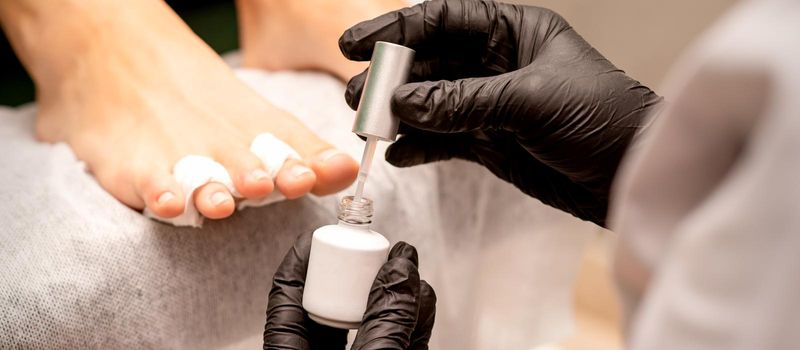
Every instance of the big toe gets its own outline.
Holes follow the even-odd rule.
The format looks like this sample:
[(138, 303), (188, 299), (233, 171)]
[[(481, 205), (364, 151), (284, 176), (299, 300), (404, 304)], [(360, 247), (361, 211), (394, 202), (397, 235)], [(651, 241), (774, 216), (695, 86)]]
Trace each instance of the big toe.
[(342, 152), (336, 150), (290, 114), (276, 108), (271, 108), (265, 114), (268, 118), (261, 117), (252, 119), (246, 126), (253, 125), (261, 125), (260, 132), (271, 132), (279, 139), (295, 150), (303, 159), (302, 163), (313, 175), (312, 182), (309, 187), (307, 182), (309, 178), (304, 168), (297, 167), (301, 164), (290, 160), (284, 164), (275, 182), (276, 187), (288, 198), (295, 198), (309, 192), (320, 195), (330, 194), (344, 189), (354, 181), (358, 173), (358, 164), (350, 157)]
[(334, 193), (342, 190), (348, 187), (356, 178), (358, 173), (359, 167), (355, 160), (345, 153), (337, 149), (331, 148), (318, 153), (309, 162), (317, 178), (316, 182), (312, 190), (315, 195), (325, 195)]

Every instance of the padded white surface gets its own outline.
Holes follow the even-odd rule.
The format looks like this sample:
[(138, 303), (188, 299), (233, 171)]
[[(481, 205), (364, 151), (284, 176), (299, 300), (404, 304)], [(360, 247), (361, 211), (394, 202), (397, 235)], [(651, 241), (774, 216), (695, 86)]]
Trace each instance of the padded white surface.
[[(0, 109), (0, 293), (0, 347), (15, 345), (31, 348), (219, 348), (262, 333), (271, 275), (296, 235), (335, 221), (336, 196), (322, 198), (310, 197), (237, 212), (232, 219), (207, 222), (202, 229), (178, 228), (155, 222), (122, 205), (96, 184), (67, 146), (37, 143), (33, 136), (34, 106)], [(393, 241), (405, 240), (419, 247), (422, 276), (436, 288), (439, 299), (432, 349), (526, 349), (562, 336), (570, 330), (570, 286), (575, 275), (584, 238), (594, 226), (578, 222), (567, 215), (545, 207), (475, 165), (457, 161), (406, 169), (393, 168), (377, 157), (365, 192), (375, 203), (374, 229)], [(270, 73), (239, 70), (239, 76), (274, 103), (294, 113), (320, 135), (358, 159), (364, 143), (350, 132), (353, 114), (343, 101), (343, 84), (327, 76), (313, 73)]]

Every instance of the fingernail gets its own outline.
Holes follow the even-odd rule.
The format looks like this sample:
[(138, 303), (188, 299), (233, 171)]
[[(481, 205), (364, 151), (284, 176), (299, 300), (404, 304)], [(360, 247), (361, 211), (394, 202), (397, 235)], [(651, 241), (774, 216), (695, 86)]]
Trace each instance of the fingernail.
[(312, 173), (312, 170), (304, 166), (296, 165), (290, 169), (290, 171), (291, 175), (296, 178), (298, 178), (304, 176), (304, 175)]
[(162, 204), (163, 204), (169, 201), (174, 198), (175, 198), (175, 195), (171, 192), (164, 192), (164, 193), (160, 195), (157, 199), (157, 203)]
[(270, 177), (268, 173), (264, 170), (260, 169), (257, 169), (251, 172), (251, 174), (252, 178), (256, 181), (260, 181), (266, 179)]
[(211, 202), (214, 206), (218, 206), (224, 203), (230, 199), (230, 197), (224, 193), (222, 192), (214, 192), (210, 197)]
[(345, 155), (345, 153), (337, 149), (330, 149), (320, 153), (317, 157), (321, 162), (325, 162), (334, 157), (340, 155)]

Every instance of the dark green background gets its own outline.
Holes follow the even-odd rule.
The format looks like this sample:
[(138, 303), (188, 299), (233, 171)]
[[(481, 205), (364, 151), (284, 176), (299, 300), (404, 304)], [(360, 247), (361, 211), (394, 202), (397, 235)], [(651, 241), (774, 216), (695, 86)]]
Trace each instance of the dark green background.
[[(220, 53), (233, 50), (238, 47), (236, 17), (233, 1), (217, 0), (173, 0), (168, 2), (190, 27), (216, 51)], [(34, 100), (34, 86), (24, 69), (16, 58), (6, 39), (3, 35), (0, 39), (0, 105), (10, 105), (15, 106)]]

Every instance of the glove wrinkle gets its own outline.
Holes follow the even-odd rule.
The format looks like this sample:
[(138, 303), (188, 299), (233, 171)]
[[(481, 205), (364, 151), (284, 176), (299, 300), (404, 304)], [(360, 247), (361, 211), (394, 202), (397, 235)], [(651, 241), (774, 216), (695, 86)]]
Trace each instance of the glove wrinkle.
[[(590, 45), (557, 13), (543, 8), (473, 0), (433, 0), (361, 23), (346, 31), (340, 40), (340, 48), (349, 58), (368, 57), (376, 39), (398, 43), (417, 49), (416, 61), (412, 66), (411, 82), (396, 89), (392, 99), (392, 109), (401, 121), (401, 139), (387, 150), (387, 160), (398, 167), (456, 158), (466, 159), (483, 165), (496, 175), (545, 203), (601, 225), (605, 224), (609, 193), (618, 165), (631, 140), (648, 121), (648, 116), (662, 100), (653, 91), (627, 76)], [(346, 95), (351, 106), (356, 106), (364, 80), (358, 76), (349, 82)]]
[[(397, 257), (391, 258), (380, 270), (371, 289), (367, 308), (352, 349), (406, 349), (410, 343), (410, 337), (416, 325), (416, 320), (419, 309), (420, 280), (416, 265), (413, 261), (400, 254), (408, 254), (407, 250), (403, 248), (399, 249), (393, 248), (392, 252), (396, 251)], [(412, 251), (415, 258), (416, 252)]]
[[(415, 329), (420, 306), (421, 284), (417, 268), (418, 262), (418, 256), (415, 248), (404, 242), (399, 242), (391, 249), (388, 261), (379, 272), (371, 289), (367, 308), (352, 349), (408, 349), (411, 343), (411, 336)], [(436, 302), (426, 304), (427, 308), (433, 309)], [(431, 310), (425, 310), (429, 315), (436, 312)]]
[(417, 319), (417, 323), (414, 330), (411, 335), (411, 343), (408, 350), (427, 350), (432, 331), (433, 326), (435, 319), (435, 306), (437, 298), (433, 289), (425, 280), (420, 281), (420, 293), (419, 302), (420, 304)]

